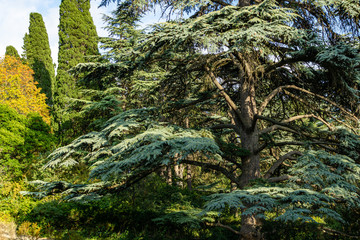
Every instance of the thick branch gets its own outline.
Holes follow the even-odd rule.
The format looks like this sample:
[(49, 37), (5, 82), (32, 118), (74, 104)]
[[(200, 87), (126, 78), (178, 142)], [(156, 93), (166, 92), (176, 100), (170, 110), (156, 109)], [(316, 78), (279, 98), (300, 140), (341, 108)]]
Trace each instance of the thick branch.
[(220, 91), (220, 93), (225, 99), (228, 104), (231, 108), (236, 114), (237, 118), (239, 119), (241, 123), (243, 123), (240, 110), (239, 109), (234, 102), (230, 97), (225, 91), (225, 90), (217, 80), (216, 77), (212, 71), (206, 66), (205, 65), (205, 69), (208, 73), (212, 81), (215, 85)]
[(269, 178), (267, 179), (269, 183), (270, 182), (274, 183), (277, 182), (281, 182), (289, 179), (292, 177), (289, 175), (281, 175), (283, 176)]
[(265, 179), (269, 179), (275, 171), (285, 160), (290, 159), (295, 159), (294, 156), (295, 155), (302, 155), (302, 153), (298, 151), (291, 151), (284, 155), (279, 158), (271, 167), (265, 174), (264, 177)]
[(265, 109), (269, 103), (277, 94), (283, 90), (286, 86), (281, 86), (279, 87), (274, 90), (264, 99), (262, 103), (259, 107), (258, 111), (258, 115), (261, 115), (262, 113)]
[(265, 73), (268, 73), (278, 68), (291, 63), (306, 61), (308, 62), (310, 61), (314, 61), (317, 53), (318, 52), (313, 51), (311, 54), (308, 52), (306, 52), (306, 54), (296, 57), (283, 59), (282, 60), (271, 65), (268, 65), (264, 70)]

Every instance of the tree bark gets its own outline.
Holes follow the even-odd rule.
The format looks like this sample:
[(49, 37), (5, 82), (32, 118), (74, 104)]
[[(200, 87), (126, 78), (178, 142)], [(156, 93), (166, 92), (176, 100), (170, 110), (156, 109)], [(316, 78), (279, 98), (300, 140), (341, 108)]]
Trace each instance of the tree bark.
[(261, 221), (253, 215), (242, 215), (241, 221), (240, 238), (242, 240), (259, 240), (263, 239), (262, 235), (260, 231), (261, 227)]
[[(259, 148), (259, 131), (257, 125), (257, 113), (255, 83), (256, 80), (253, 76), (254, 71), (247, 61), (246, 58), (237, 52), (233, 52), (231, 56), (235, 65), (238, 66), (240, 74), (239, 79), (241, 79), (240, 96), (239, 102), (235, 103), (221, 85), (213, 72), (211, 72), (209, 67), (205, 68), (216, 87), (220, 90), (220, 94), (228, 104), (231, 110), (232, 120), (240, 131), (238, 134), (240, 135), (241, 143), (242, 148), (249, 151), (249, 155), (242, 157), (241, 162), (241, 176), (235, 181), (239, 188), (244, 188), (253, 180), (260, 178), (260, 158), (258, 150)], [(241, 229), (240, 231), (241, 239), (252, 240), (259, 240), (263, 237), (258, 233), (261, 226), (261, 221), (254, 215), (246, 215), (242, 214), (241, 219)], [(239, 5), (245, 6), (250, 4), (250, 1), (246, 0), (242, 1), (239, 1)], [(242, 208), (242, 212), (246, 211)]]
[(165, 178), (168, 185), (172, 185), (172, 170), (171, 165), (167, 165), (166, 167), (165, 174)]
[(254, 80), (250, 79), (247, 79), (242, 82), (242, 86), (240, 100), (240, 106), (241, 115), (243, 126), (239, 126), (241, 130), (240, 136), (242, 148), (248, 150), (250, 154), (242, 158), (242, 172), (240, 178), (240, 188), (244, 188), (250, 181), (255, 179), (260, 178), (260, 159), (259, 154), (257, 150), (259, 146), (259, 139), (258, 128), (256, 122), (257, 109), (256, 105), (255, 96), (255, 87)]
[(183, 186), (183, 181), (184, 165), (182, 164), (175, 164), (174, 167), (174, 175), (175, 179), (174, 179), (173, 183), (182, 188)]
[[(251, 181), (261, 177), (260, 168), (260, 157), (257, 151), (259, 144), (259, 139), (258, 128), (256, 122), (257, 108), (255, 98), (255, 81), (251, 75), (251, 70), (245, 61), (244, 64), (248, 77), (243, 80), (240, 94), (240, 108), (242, 121), (243, 125), (241, 129), (241, 134), (240, 136), (242, 148), (247, 149), (250, 153), (250, 154), (242, 158), (241, 174), (239, 180), (240, 184), (239, 188), (245, 188)], [(260, 219), (253, 215), (246, 215), (242, 214), (241, 219), (241, 227), (240, 231), (241, 239), (246, 240), (259, 240), (263, 238), (260, 233), (261, 223)], [(242, 212), (246, 211), (242, 208)]]

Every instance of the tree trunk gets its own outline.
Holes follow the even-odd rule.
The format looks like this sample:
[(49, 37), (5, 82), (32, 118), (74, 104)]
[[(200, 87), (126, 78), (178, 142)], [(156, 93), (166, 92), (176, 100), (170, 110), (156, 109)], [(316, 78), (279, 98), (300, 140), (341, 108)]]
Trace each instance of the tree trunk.
[[(240, 177), (240, 188), (246, 187), (251, 181), (256, 179), (260, 177), (260, 158), (258, 154), (254, 153), (258, 145), (258, 137), (256, 127), (255, 130), (252, 134), (242, 134), (241, 140), (242, 142), (242, 147), (245, 148), (251, 152), (250, 155), (242, 158), (242, 173)], [(259, 240), (263, 238), (260, 233), (261, 223), (260, 219), (253, 215), (243, 215), (242, 213), (241, 220), (241, 227), (240, 232), (242, 240)], [(243, 213), (246, 209), (241, 209)]]
[(168, 185), (172, 185), (172, 170), (171, 165), (167, 165), (166, 167), (165, 174), (165, 178)]
[(257, 218), (253, 215), (242, 215), (241, 218), (241, 224), (240, 235), (241, 235), (240, 239), (243, 240), (259, 240), (263, 239), (261, 232), (260, 233), (262, 223), (259, 218)]
[[(192, 186), (191, 165), (187, 164), (186, 167), (186, 171), (187, 177), (186, 175), (187, 187), (190, 192), (192, 190)], [(189, 128), (189, 119), (187, 116), (185, 119), (185, 127), (188, 128)], [(190, 158), (192, 158), (192, 156), (187, 156)]]
[(174, 167), (174, 178), (175, 176), (174, 182), (176, 185), (182, 188), (183, 186), (183, 181), (184, 165), (182, 164), (175, 164)]
[(260, 155), (255, 152), (258, 147), (258, 143), (259, 139), (257, 131), (255, 127), (255, 131), (249, 134), (244, 132), (241, 135), (242, 148), (247, 149), (250, 153), (249, 155), (242, 158), (242, 169), (241, 167), (242, 172), (240, 178), (240, 188), (244, 188), (245, 186), (249, 184), (249, 182), (256, 179), (260, 177)]
[[(259, 144), (258, 128), (256, 122), (255, 115), (257, 114), (257, 110), (255, 98), (255, 83), (250, 74), (249, 73), (249, 78), (245, 79), (242, 84), (240, 100), (241, 120), (242, 125), (241, 128), (241, 142), (242, 148), (249, 150), (249, 155), (242, 158), (242, 163), (240, 179), (240, 188), (246, 187), (251, 181), (260, 178), (260, 157), (257, 151)], [(242, 215), (241, 218), (241, 230), (240, 228), (241, 239), (248, 240), (259, 240), (262, 238), (260, 233), (261, 221), (254, 215)], [(244, 212), (245, 208), (241, 210)]]
[(191, 169), (191, 165), (189, 164), (186, 165), (187, 179), (186, 178), (187, 182), (187, 187), (189, 191), (192, 191), (192, 182)]

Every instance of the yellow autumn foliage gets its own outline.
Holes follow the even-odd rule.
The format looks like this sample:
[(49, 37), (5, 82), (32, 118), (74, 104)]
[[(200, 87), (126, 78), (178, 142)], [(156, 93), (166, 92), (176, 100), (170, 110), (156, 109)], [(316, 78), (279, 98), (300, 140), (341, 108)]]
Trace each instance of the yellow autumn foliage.
[(28, 114), (34, 112), (38, 113), (43, 119), (46, 123), (50, 124), (50, 120), (49, 109), (45, 101), (47, 96), (39, 91), (42, 90), (35, 85), (39, 84), (33, 80), (33, 70), (27, 65), (22, 63), (20, 59), (11, 56), (7, 56), (4, 58), (0, 58), (0, 104), (4, 104), (9, 106), (17, 110), (21, 114), (27, 115)]

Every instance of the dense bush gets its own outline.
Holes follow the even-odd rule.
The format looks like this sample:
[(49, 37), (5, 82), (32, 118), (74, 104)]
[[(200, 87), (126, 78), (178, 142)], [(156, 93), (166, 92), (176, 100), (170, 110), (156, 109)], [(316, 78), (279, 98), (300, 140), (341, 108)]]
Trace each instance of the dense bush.
[(18, 113), (13, 109), (5, 105), (0, 105), (0, 173), (10, 179), (19, 179), (24, 176), (29, 178), (35, 170), (34, 168), (37, 161), (43, 152), (44, 153), (50, 150), (54, 145), (54, 138), (50, 132), (50, 128), (38, 114), (32, 113), (27, 116), (22, 115)]

